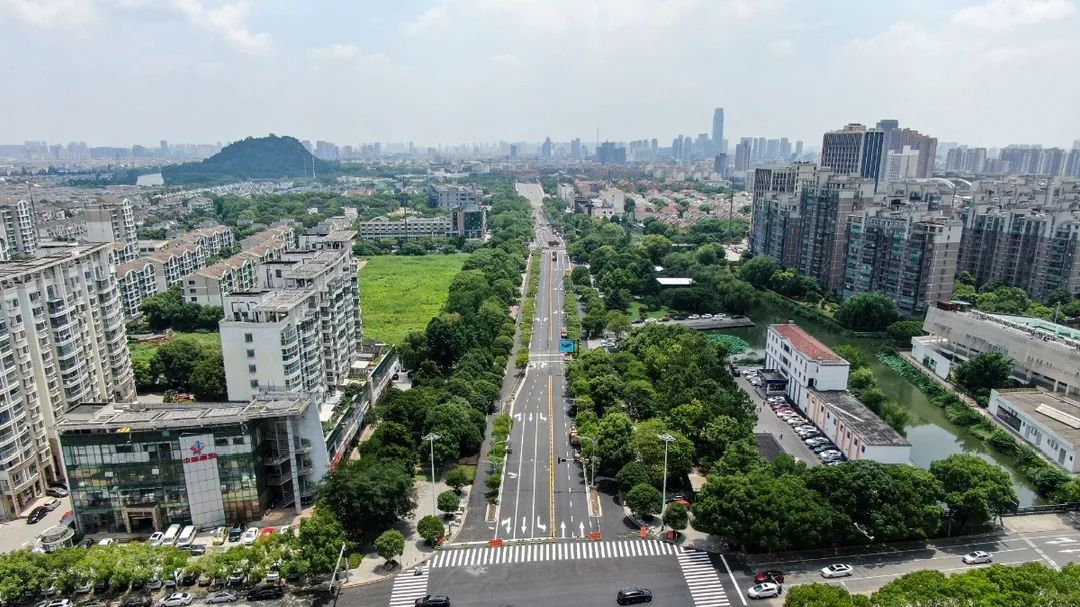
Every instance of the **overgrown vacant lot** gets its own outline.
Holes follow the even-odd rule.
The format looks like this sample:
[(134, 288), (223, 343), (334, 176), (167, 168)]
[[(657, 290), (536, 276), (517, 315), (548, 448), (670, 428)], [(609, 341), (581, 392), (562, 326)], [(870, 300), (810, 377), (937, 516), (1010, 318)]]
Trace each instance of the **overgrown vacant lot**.
[[(136, 343), (131, 343), (129, 347), (133, 361), (144, 360), (148, 362), (152, 360), (159, 347), (171, 340), (161, 339), (153, 341)], [(216, 332), (210, 333), (194, 332), (190, 333), (182, 332), (177, 332), (173, 334), (172, 339), (185, 337), (193, 339), (206, 348), (220, 348), (220, 334)]]
[(462, 267), (467, 255), (395, 256), (391, 255), (370, 257), (360, 272), (360, 289), (365, 339), (390, 343), (401, 343), (407, 333), (425, 328), (432, 317), (438, 313), (447, 298), (449, 284)]

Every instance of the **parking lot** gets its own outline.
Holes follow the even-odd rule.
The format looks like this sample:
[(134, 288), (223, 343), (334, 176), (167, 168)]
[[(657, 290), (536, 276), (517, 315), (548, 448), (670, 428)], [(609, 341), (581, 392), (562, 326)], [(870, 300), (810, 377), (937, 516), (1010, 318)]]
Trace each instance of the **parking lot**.
[[(797, 430), (800, 425), (813, 425), (801, 413), (795, 405), (782, 396), (766, 398), (763, 387), (752, 385), (751, 380), (760, 369), (744, 366), (740, 371), (740, 376), (736, 378), (736, 383), (749, 394), (756, 407), (757, 415), (757, 422), (754, 429), (755, 433), (771, 435), (781, 446), (785, 452), (810, 466), (822, 465), (822, 459), (813, 449), (825, 450), (831, 447), (831, 443), (818, 431), (803, 432), (801, 436)], [(813, 438), (811, 445), (805, 443), (805, 438)], [(777, 408), (787, 417), (777, 416)], [(748, 372), (753, 375), (747, 377)]]
[[(35, 545), (37, 536), (47, 529), (60, 524), (61, 518), (67, 513), (71, 511), (70, 497), (62, 497), (58, 506), (39, 521), (33, 524), (28, 524), (26, 517), (8, 520), (0, 523), (0, 552), (6, 553)], [(34, 503), (34, 507), (45, 504), (49, 500), (54, 498), (43, 497)]]

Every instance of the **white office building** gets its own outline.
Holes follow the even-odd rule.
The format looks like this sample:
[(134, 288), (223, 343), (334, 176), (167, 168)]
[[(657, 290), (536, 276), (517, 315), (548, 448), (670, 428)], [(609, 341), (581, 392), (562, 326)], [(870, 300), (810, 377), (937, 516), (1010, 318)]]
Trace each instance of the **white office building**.
[(794, 323), (769, 325), (767, 338), (765, 369), (777, 372), (787, 380), (786, 395), (804, 411), (807, 407), (807, 394), (810, 389), (821, 391), (846, 390), (850, 369), (849, 363)]
[(77, 403), (135, 399), (135, 390), (119, 289), (107, 244), (42, 246), (33, 259), (0, 263), (0, 515), (13, 518), (42, 495), (48, 482), (62, 476), (54, 458), (56, 415)]
[(885, 162), (885, 172), (883, 180), (886, 183), (893, 183), (909, 179), (913, 179), (916, 177), (919, 163), (919, 151), (908, 146), (904, 146), (902, 150), (891, 150), (886, 153)]

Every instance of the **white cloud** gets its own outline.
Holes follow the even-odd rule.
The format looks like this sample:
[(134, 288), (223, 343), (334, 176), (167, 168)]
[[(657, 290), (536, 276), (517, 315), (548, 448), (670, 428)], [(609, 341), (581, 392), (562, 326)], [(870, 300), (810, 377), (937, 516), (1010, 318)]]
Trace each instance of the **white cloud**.
[(270, 34), (252, 32), (249, 28), (247, 22), (249, 3), (244, 0), (208, 8), (201, 0), (171, 0), (171, 6), (185, 16), (193, 25), (217, 34), (231, 47), (241, 52), (253, 54), (265, 52), (272, 48), (272, 39)]
[(411, 35), (417, 35), (434, 31), (446, 31), (450, 25), (450, 21), (449, 14), (445, 6), (441, 5), (430, 7), (415, 19), (405, 24), (405, 31)]
[(775, 57), (785, 57), (790, 55), (794, 49), (793, 43), (787, 39), (779, 39), (768, 42), (768, 50), (771, 55)]
[(346, 43), (338, 43), (309, 49), (310, 56), (316, 59), (327, 61), (336, 61), (367, 69), (389, 69), (394, 67), (392, 60), (386, 55), (382, 53), (364, 53), (357, 45)]
[(952, 19), (956, 24), (992, 31), (1004, 31), (1020, 26), (1035, 25), (1070, 17), (1076, 12), (1075, 0), (988, 0), (982, 4), (966, 7), (955, 12)]
[(18, 19), (34, 26), (49, 29), (75, 29), (82, 28), (98, 20), (97, 8), (95, 0), (0, 0), (0, 14), (7, 12), (14, 14)]

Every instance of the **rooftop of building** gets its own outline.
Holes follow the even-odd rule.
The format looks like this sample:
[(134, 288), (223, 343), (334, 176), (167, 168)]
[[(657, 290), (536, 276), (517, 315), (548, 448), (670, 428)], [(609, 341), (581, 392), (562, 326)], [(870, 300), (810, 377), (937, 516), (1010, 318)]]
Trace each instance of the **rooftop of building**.
[(1040, 388), (1023, 388), (1019, 389), (995, 390), (996, 397), (1014, 409), (1018, 410), (1056, 434), (1074, 444), (1080, 443), (1080, 403)]
[(112, 243), (84, 243), (80, 244), (68, 243), (43, 243), (34, 256), (26, 259), (12, 260), (0, 262), (0, 280), (10, 279), (23, 275), (33, 274), (77, 257), (105, 250), (112, 246)]
[(116, 267), (116, 274), (118, 278), (122, 278), (132, 272), (146, 270), (144, 269), (152, 264), (148, 258), (139, 258), (132, 261), (120, 264)]
[(694, 280), (692, 278), (674, 277), (657, 277), (655, 281), (662, 286), (690, 286), (694, 284)]
[(864, 445), (873, 446), (910, 446), (909, 442), (894, 429), (846, 390), (820, 391), (809, 387), (810, 392), (820, 398), (822, 402), (829, 405), (846, 426), (861, 437)]
[(1032, 329), (1037, 332), (1057, 337), (1062, 337), (1080, 341), (1080, 330), (1061, 325), (1040, 318), (995, 314), (987, 315), (993, 317), (1001, 321), (1018, 324)]
[(285, 313), (305, 303), (306, 300), (314, 294), (314, 288), (306, 288), (302, 289), (265, 289), (233, 293), (226, 298), (232, 301), (239, 300), (246, 300), (254, 302), (254, 311)]
[(782, 337), (791, 342), (793, 347), (807, 358), (822, 364), (850, 364), (846, 360), (839, 356), (828, 347), (812, 336), (794, 323), (770, 324), (770, 330), (774, 330)]
[(249, 420), (298, 415), (302, 413), (310, 403), (309, 399), (298, 395), (282, 396), (254, 400), (249, 403), (226, 402), (218, 403), (166, 403), (152, 404), (130, 403), (86, 403), (73, 406), (58, 417), (56, 427), (59, 434), (91, 431), (108, 432), (125, 432), (188, 428), (203, 429), (211, 426), (241, 423)]

